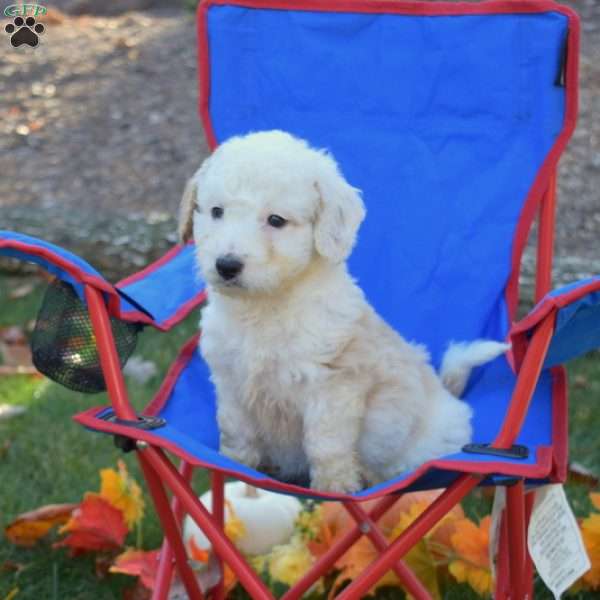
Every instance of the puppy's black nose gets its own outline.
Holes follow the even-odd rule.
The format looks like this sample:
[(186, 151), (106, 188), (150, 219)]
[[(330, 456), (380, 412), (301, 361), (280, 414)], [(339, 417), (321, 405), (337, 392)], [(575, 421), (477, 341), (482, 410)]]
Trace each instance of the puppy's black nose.
[(228, 280), (232, 279), (238, 275), (242, 270), (244, 265), (245, 264), (233, 255), (229, 254), (216, 259), (216, 270), (223, 279)]

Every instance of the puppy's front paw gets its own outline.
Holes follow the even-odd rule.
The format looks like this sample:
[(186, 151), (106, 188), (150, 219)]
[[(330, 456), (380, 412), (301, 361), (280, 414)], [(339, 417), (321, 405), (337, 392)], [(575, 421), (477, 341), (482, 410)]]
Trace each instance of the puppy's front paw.
[(256, 468), (260, 465), (261, 457), (260, 452), (255, 447), (248, 445), (239, 445), (234, 447), (226, 444), (221, 444), (220, 453), (230, 458), (235, 461), (252, 468)]
[(335, 468), (326, 468), (320, 467), (312, 469), (311, 478), (311, 487), (320, 491), (336, 493), (345, 493), (349, 494), (361, 490), (363, 486), (358, 468), (347, 469), (342, 466)]

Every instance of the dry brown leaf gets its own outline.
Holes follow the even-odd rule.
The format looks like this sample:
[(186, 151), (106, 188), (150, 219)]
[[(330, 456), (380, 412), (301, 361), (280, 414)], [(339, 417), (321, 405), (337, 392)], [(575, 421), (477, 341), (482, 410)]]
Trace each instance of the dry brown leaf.
[(123, 591), (123, 600), (151, 600), (152, 592), (143, 586), (139, 580), (133, 587), (128, 588)]
[(23, 284), (16, 287), (10, 292), (8, 298), (14, 300), (23, 298), (30, 294), (34, 290), (35, 286), (33, 282), (28, 282)]
[(7, 560), (0, 564), (0, 572), (13, 572), (18, 574), (26, 568), (26, 565), (15, 561)]
[(579, 463), (575, 462), (571, 462), (568, 468), (567, 483), (573, 483), (583, 485), (591, 489), (597, 488), (600, 484), (600, 480), (597, 474)]
[(0, 444), (0, 460), (4, 459), (6, 455), (7, 455), (12, 443), (11, 440), (7, 439)]
[(65, 523), (70, 519), (72, 511), (79, 505), (71, 503), (69, 504), (52, 504), (21, 514), (11, 523), (6, 527), (5, 532), (6, 537), (14, 544), (22, 546), (33, 546), (38, 540), (46, 535), (54, 526)]
[(5, 376), (24, 375), (42, 377), (42, 375), (34, 366), (30, 365), (20, 365), (14, 366), (0, 365), (0, 376)]
[(580, 374), (576, 374), (573, 378), (573, 386), (577, 388), (584, 389), (588, 389), (590, 388), (590, 384), (588, 379), (586, 375)]
[(95, 556), (94, 567), (95, 574), (98, 579), (105, 579), (108, 575), (110, 571), (113, 564), (114, 556), (111, 554), (106, 554), (102, 553)]
[(44, 24), (48, 24), (59, 25), (63, 24), (67, 19), (67, 15), (55, 7), (48, 7), (47, 12), (41, 19)]
[(14, 325), (0, 329), (0, 355), (5, 366), (32, 366), (31, 357), (31, 352), (27, 338), (22, 328), (18, 326)]

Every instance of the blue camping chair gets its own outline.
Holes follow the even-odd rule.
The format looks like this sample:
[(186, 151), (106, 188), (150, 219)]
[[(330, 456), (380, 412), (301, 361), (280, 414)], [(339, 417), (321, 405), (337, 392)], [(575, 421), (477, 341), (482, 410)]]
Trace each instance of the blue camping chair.
[[(368, 212), (349, 266), (376, 310), (406, 338), (426, 345), (437, 365), (449, 339), (512, 339), (514, 352), (474, 371), (464, 397), (474, 410), (474, 441), (465, 451), (439, 458), (351, 496), (329, 494), (274, 479), (220, 455), (213, 388), (197, 348), (198, 335), (185, 345), (152, 403), (138, 416), (129, 404), (121, 370), (139, 328), (148, 325), (167, 331), (207, 298), (194, 273), (193, 245), (178, 246), (151, 267), (114, 286), (78, 257), (54, 245), (16, 233), (0, 232), (0, 253), (39, 264), (57, 277), (39, 319), (43, 323), (34, 355), (41, 368), (69, 387), (107, 388), (112, 405), (92, 408), (74, 418), (87, 428), (113, 435), (124, 450), (136, 450), (166, 534), (154, 598), (165, 598), (175, 564), (191, 598), (202, 598), (179, 535), (182, 513), (189, 513), (205, 532), (220, 559), (228, 563), (253, 598), (273, 597), (223, 533), (223, 477), (229, 476), (282, 493), (342, 501), (358, 525), (283, 597), (299, 598), (360, 535), (367, 534), (382, 555), (339, 596), (359, 599), (391, 567), (414, 598), (428, 598), (426, 591), (400, 558), (476, 485), (507, 486), (507, 508), (500, 549), (496, 598), (531, 598), (531, 570), (525, 543), (528, 509), (523, 485), (565, 481), (567, 464), (567, 385), (563, 362), (600, 345), (600, 278), (585, 280), (550, 293), (556, 167), (576, 123), (577, 106), (579, 24), (577, 16), (564, 6), (545, 0), (511, 0), (476, 3), (395, 2), (370, 0), (207, 0), (198, 10), (200, 111), (211, 148), (231, 136), (255, 130), (284, 129), (334, 153), (350, 183), (362, 190)], [(375, 523), (403, 492), (444, 487), (446, 491), (389, 547)], [(535, 214), (539, 212), (537, 307), (523, 320), (515, 325), (521, 255)], [(214, 510), (211, 516), (199, 502), (189, 484), (193, 467), (209, 469), (213, 475)], [(80, 344), (85, 329), (94, 329), (96, 344)], [(369, 514), (359, 506), (362, 500), (381, 498)], [(55, 313), (63, 315), (52, 336), (50, 320)], [(164, 451), (182, 459), (179, 472)], [(164, 486), (174, 494), (171, 507)], [(222, 598), (222, 584), (212, 594)]]

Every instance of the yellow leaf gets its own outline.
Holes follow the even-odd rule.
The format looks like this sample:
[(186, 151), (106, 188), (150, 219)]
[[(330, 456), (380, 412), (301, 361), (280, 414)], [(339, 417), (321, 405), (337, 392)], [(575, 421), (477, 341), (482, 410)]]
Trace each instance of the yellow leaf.
[(298, 514), (295, 524), (295, 529), (300, 532), (302, 536), (310, 540), (316, 539), (321, 530), (323, 519), (323, 505), (319, 505), (311, 510), (304, 510)]
[[(405, 557), (405, 561), (407, 564), (429, 591), (434, 600), (440, 600), (440, 595), (436, 565), (434, 560), (433, 553), (429, 550), (426, 539), (423, 539), (410, 550)], [(400, 514), (397, 525), (392, 531), (390, 535), (390, 541), (392, 541), (401, 535), (407, 527), (415, 521), (429, 506), (429, 502), (424, 500), (414, 502), (408, 506), (407, 510)], [(400, 581), (395, 581), (398, 585)], [(432, 535), (432, 531), (428, 535)]]
[(479, 595), (484, 596), (489, 595), (492, 590), (491, 572), (484, 569), (473, 567), (460, 560), (455, 560), (450, 563), (449, 567), (449, 571), (459, 583), (467, 582)]
[(314, 562), (314, 558), (307, 547), (297, 535), (290, 543), (274, 547), (269, 558), (269, 573), (272, 578), (289, 586), (291, 586), (299, 580), (310, 568)]
[(593, 589), (600, 589), (600, 514), (593, 513), (581, 522), (581, 531), (583, 539), (591, 564), (591, 569), (583, 575), (583, 580), (586, 585)]
[(600, 492), (596, 492), (598, 493), (590, 493), (590, 498), (592, 503), (596, 509), (600, 511)]
[(4, 599), (5, 600), (13, 600), (17, 595), (19, 591), (19, 589), (20, 588), (16, 587), (12, 589)]
[(450, 572), (459, 583), (467, 582), (468, 572), (468, 568), (465, 562), (458, 560), (454, 560), (456, 561), (451, 562), (448, 568)]
[(228, 517), (224, 527), (227, 537), (233, 542), (235, 542), (241, 538), (246, 534), (246, 528), (242, 520), (237, 515), (231, 503), (227, 501), (225, 501), (228, 511)]
[(125, 464), (122, 460), (118, 460), (118, 472), (113, 469), (104, 469), (100, 470), (101, 484), (100, 496), (110, 503), (114, 507), (122, 511), (127, 526), (131, 528), (138, 523), (142, 519), (144, 512), (144, 502), (141, 489), (134, 479), (129, 474)]
[(248, 556), (247, 559), (249, 563), (252, 568), (258, 575), (262, 574), (266, 567), (268, 562), (268, 555), (255, 555), (253, 556)]
[[(435, 562), (428, 548), (425, 540), (421, 540), (418, 544), (415, 545), (405, 557), (405, 561), (421, 582), (428, 590), (433, 600), (440, 600), (441, 597), (438, 580), (438, 574)], [(407, 598), (413, 598), (409, 594)]]

